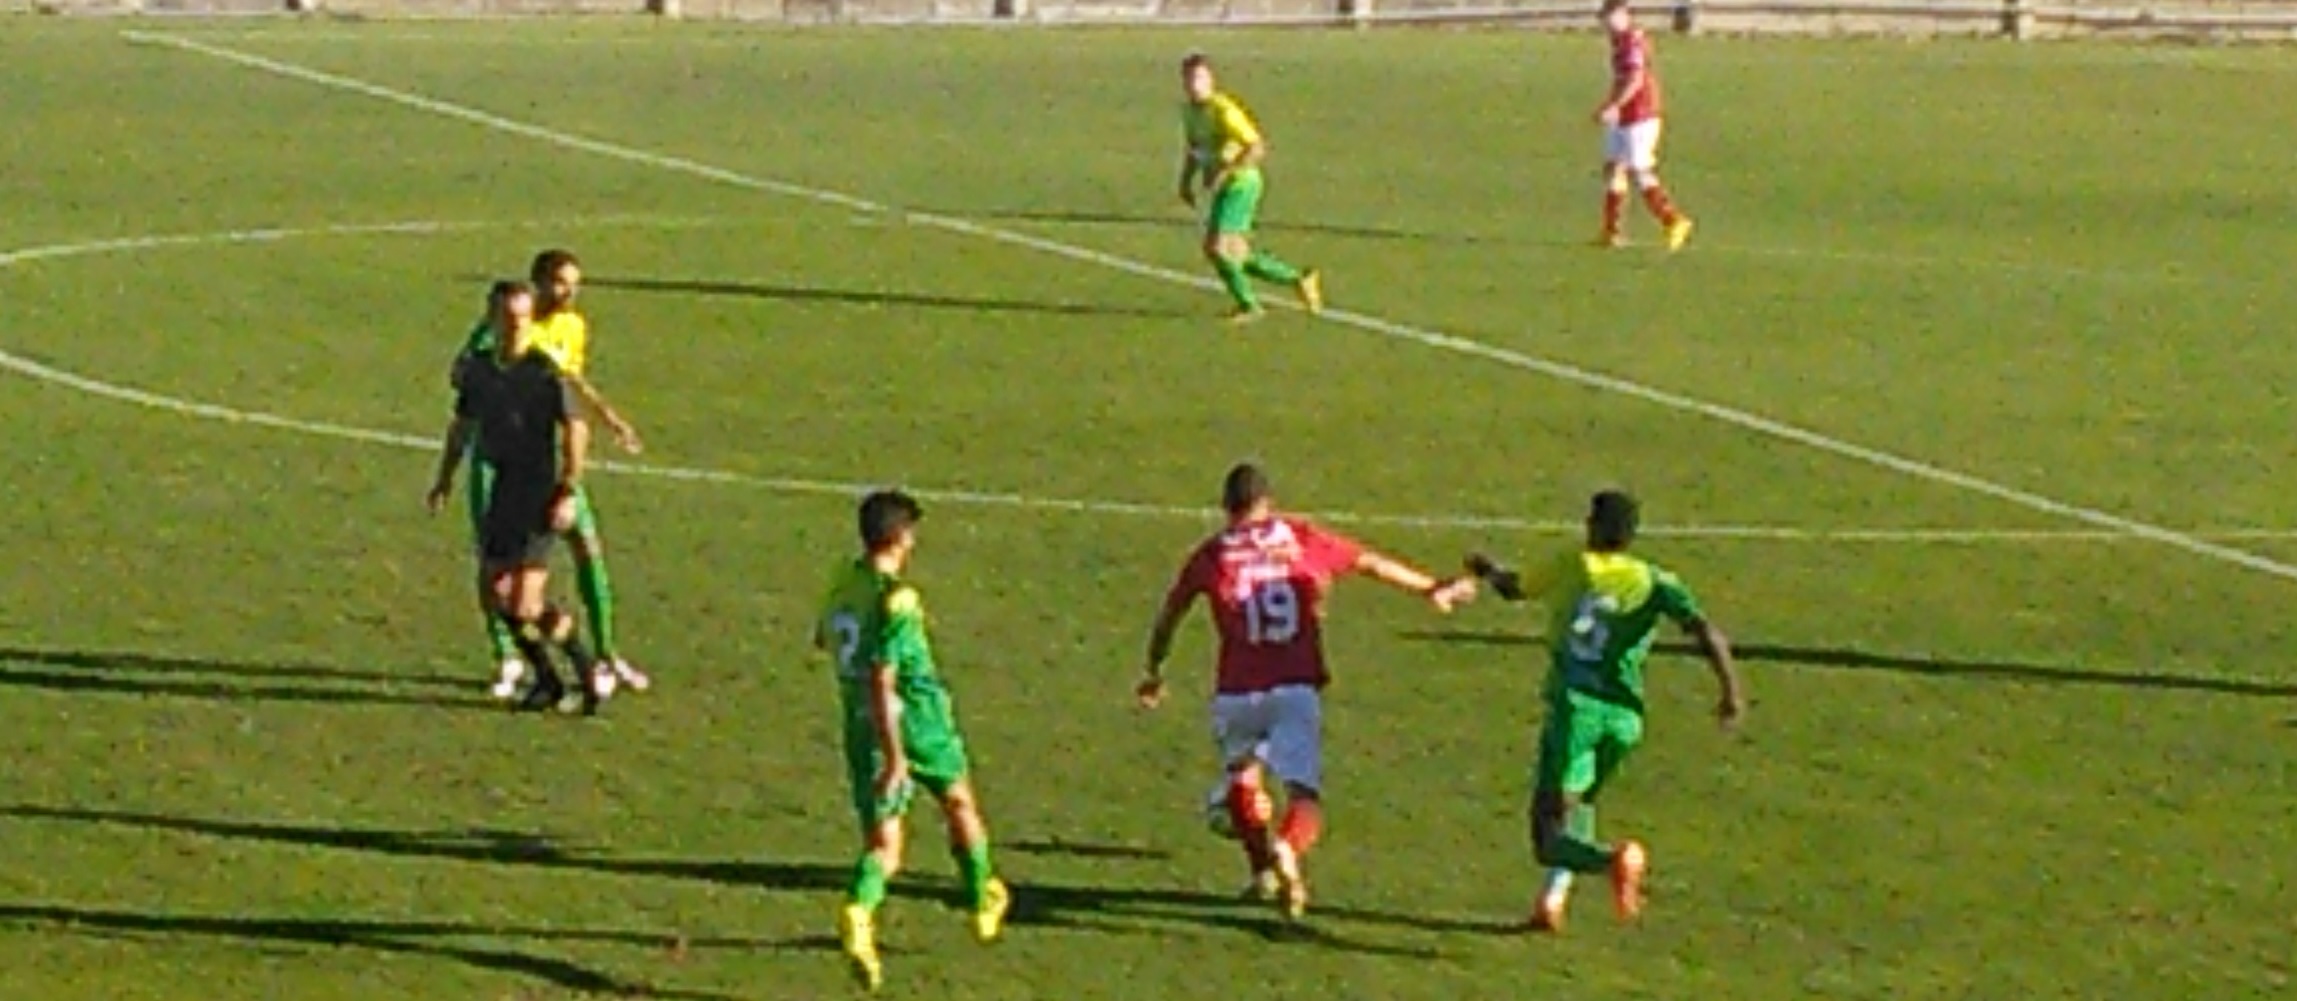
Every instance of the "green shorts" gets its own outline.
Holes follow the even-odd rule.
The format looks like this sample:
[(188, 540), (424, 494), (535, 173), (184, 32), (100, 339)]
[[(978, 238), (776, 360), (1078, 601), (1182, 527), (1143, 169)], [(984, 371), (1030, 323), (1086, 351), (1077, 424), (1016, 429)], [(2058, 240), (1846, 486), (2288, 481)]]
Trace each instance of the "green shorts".
[(1535, 793), (1569, 795), (1591, 802), (1641, 741), (1645, 725), (1641, 711), (1571, 691), (1552, 699), (1542, 731), (1535, 775)]
[(946, 699), (940, 699), (938, 705), (905, 702), (902, 715), (903, 749), (909, 765), (910, 784), (881, 797), (875, 787), (882, 760), (873, 725), (862, 710), (849, 717), (845, 728), (844, 745), (852, 804), (863, 833), (905, 815), (919, 787), (939, 799), (969, 776), (969, 762), (964, 741), (956, 727)]
[[(495, 477), (495, 469), (491, 464), (473, 454), (469, 462), (469, 475), (466, 482), (466, 496), (475, 540), (480, 536)], [(574, 529), (566, 535), (594, 541), (599, 538), (597, 521), (586, 487), (578, 486), (575, 493), (576, 519)]]
[(1207, 233), (1214, 235), (1248, 235), (1253, 232), (1265, 185), (1263, 172), (1255, 166), (1237, 171), (1212, 196), (1206, 221)]

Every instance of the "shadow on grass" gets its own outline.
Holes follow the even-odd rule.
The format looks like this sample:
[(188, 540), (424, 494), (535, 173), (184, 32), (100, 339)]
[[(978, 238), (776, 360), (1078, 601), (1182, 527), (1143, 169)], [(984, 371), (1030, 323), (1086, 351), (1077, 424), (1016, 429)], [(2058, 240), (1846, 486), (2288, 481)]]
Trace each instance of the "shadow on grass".
[(477, 680), (418, 674), (402, 674), (293, 663), (246, 662), (184, 656), (108, 651), (81, 651), (26, 648), (0, 648), (0, 686), (41, 689), (69, 693), (115, 694), (225, 701), (267, 701), (313, 704), (356, 704), (442, 708), (491, 708), (484, 698), (400, 692), (400, 688), (477, 691)]
[[(477, 863), (686, 880), (778, 892), (843, 893), (851, 883), (850, 863), (642, 858), (601, 855), (559, 843), (544, 833), (481, 829), (429, 831), (311, 826), (21, 805), (0, 809), (0, 818), (77, 823), (186, 833), (209, 837)], [(1316, 908), (1310, 926), (1295, 926), (1237, 897), (1184, 890), (1071, 884), (1017, 877), (1013, 886), (1012, 924), (1130, 935), (1148, 933), (1143, 922), (1237, 931), (1277, 942), (1304, 943), (1357, 954), (1416, 959), (1439, 958), (1437, 950), (1362, 942), (1312, 925), (1315, 918), (1441, 933), (1501, 931), (1504, 926), (1341, 907)], [(948, 879), (905, 875), (894, 889), (896, 896), (958, 909), (968, 906), (962, 888)]]
[(586, 279), (586, 285), (594, 288), (665, 294), (748, 298), (783, 302), (820, 303), (871, 307), (950, 310), (987, 314), (1026, 314), (1164, 319), (1189, 318), (1196, 314), (1169, 309), (998, 298), (785, 285), (741, 281), (598, 276)]
[[(2251, 680), (2149, 672), (2112, 672), (2074, 667), (1994, 661), (1962, 661), (1922, 656), (1881, 654), (1857, 650), (1750, 644), (1733, 646), (1740, 661), (1855, 671), (1876, 671), (1923, 676), (2043, 684), (2092, 685), (2254, 697), (2282, 698), (2297, 696), (2297, 684), (2280, 684)], [(1403, 634), (1406, 639), (1473, 646), (1531, 647), (1540, 644), (1537, 638), (1518, 633), (1414, 631)], [(1695, 658), (1699, 652), (1689, 644), (1673, 642), (1657, 644), (1656, 653)]]
[(1026, 855), (1101, 860), (1144, 861), (1166, 861), (1172, 858), (1171, 853), (1160, 849), (1132, 846), (1069, 841), (1056, 837), (1048, 839), (1001, 841), (996, 846), (998, 851)]
[(716, 1001), (729, 995), (664, 988), (632, 981), (560, 958), (496, 947), (461, 944), (444, 939), (481, 938), (658, 946), (668, 955), (679, 946), (753, 949), (836, 948), (832, 937), (785, 942), (735, 939), (682, 941), (670, 936), (623, 931), (554, 930), (453, 923), (194, 915), (39, 904), (0, 904), (0, 922), (102, 938), (217, 938), (261, 945), (348, 948), (443, 959), (480, 969), (529, 978), (576, 992), (635, 997)]
[[(1172, 214), (1143, 213), (1106, 210), (937, 210), (937, 214), (984, 222), (1012, 222), (1063, 225), (1107, 226), (1166, 230), (1193, 235), (1200, 231), (1203, 223), (1176, 206)], [(1455, 233), (1444, 233), (1399, 229), (1390, 227), (1306, 222), (1262, 222), (1254, 227), (1263, 234), (1327, 236), (1354, 239), (1467, 246), (1534, 245), (1575, 246), (1561, 241), (1529, 241)]]

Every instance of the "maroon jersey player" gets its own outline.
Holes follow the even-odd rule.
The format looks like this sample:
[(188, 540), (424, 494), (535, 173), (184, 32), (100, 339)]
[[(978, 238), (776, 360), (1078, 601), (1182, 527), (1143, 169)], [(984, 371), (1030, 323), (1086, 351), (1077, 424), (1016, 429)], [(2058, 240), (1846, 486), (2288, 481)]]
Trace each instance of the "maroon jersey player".
[(1688, 239), (1694, 223), (1674, 205), (1658, 176), (1658, 151), (1662, 133), (1662, 94), (1650, 39), (1634, 23), (1628, 0), (1604, 0), (1599, 10), (1610, 41), (1612, 85), (1608, 97), (1594, 116), (1605, 132), (1604, 205), (1599, 245), (1610, 247), (1622, 243), (1622, 217), (1630, 187), (1639, 190), (1645, 205), (1664, 230), (1668, 249), (1679, 250)]
[[(1324, 600), (1336, 579), (1359, 573), (1424, 597), (1441, 612), (1474, 595), (1473, 578), (1444, 581), (1305, 520), (1276, 512), (1265, 472), (1247, 463), (1230, 471), (1222, 492), (1228, 525), (1196, 547), (1172, 584), (1153, 629), (1139, 699), (1152, 708), (1162, 700), (1163, 670), (1177, 627), (1200, 598), (1208, 602), (1219, 639), (1218, 667), (1211, 714), (1214, 734), (1226, 773), (1224, 805), (1253, 870), (1256, 890), (1279, 900), (1292, 918), (1304, 913), (1308, 894), (1300, 863), (1321, 832), (1321, 692), (1330, 679), (1323, 646)], [(1281, 819), (1262, 780), (1264, 770), (1281, 782), (1285, 803)]]

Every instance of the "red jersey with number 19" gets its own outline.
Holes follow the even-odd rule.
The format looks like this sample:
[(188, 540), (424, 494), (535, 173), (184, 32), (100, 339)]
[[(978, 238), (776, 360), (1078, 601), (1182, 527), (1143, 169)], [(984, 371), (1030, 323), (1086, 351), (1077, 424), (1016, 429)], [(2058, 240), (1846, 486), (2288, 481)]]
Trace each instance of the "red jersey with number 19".
[(1358, 543), (1296, 518), (1274, 517), (1235, 525), (1206, 540), (1194, 551), (1169, 593), (1167, 602), (1184, 603), (1201, 594), (1209, 599), (1219, 640), (1216, 691), (1221, 694), (1245, 694), (1291, 685), (1322, 687), (1330, 680), (1323, 656), (1321, 624), (1325, 597), (1334, 578), (1353, 570), (1363, 551)]

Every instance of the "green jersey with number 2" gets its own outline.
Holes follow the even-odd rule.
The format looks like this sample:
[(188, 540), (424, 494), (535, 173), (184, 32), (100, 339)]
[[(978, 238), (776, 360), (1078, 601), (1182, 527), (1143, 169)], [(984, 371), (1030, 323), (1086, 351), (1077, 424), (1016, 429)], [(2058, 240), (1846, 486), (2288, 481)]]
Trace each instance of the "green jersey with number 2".
[(1662, 620), (1688, 626), (1703, 617), (1693, 594), (1676, 576), (1640, 558), (1622, 553), (1574, 552), (1537, 571), (1539, 587), (1531, 593), (1541, 600), (1551, 618), (1547, 636), (1551, 656), (1546, 695), (1553, 701), (1574, 693), (1640, 713), (1644, 704), (1644, 666)]

